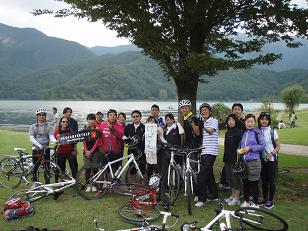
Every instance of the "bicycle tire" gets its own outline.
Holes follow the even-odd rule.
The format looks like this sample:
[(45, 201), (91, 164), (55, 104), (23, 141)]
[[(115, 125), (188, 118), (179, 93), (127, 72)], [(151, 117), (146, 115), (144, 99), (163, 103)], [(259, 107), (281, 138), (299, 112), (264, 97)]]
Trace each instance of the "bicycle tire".
[(53, 161), (45, 160), (39, 164), (39, 165), (37, 170), (35, 174), (37, 178), (37, 181), (41, 182), (45, 182), (46, 184), (50, 183), (54, 183), (58, 182), (61, 171), (60, 167), (55, 163)]
[(191, 178), (191, 173), (189, 172), (188, 171), (186, 175), (187, 191), (187, 204), (188, 214), (191, 215), (192, 215), (192, 192), (191, 183), (192, 185)]
[(117, 211), (120, 217), (121, 217), (127, 221), (138, 222), (149, 221), (153, 221), (159, 218), (160, 216), (160, 211), (157, 206), (141, 206), (137, 208), (132, 205), (133, 204), (129, 202), (121, 206)]
[(30, 202), (34, 202), (37, 201), (42, 198), (46, 196), (48, 194), (45, 192), (41, 192), (37, 190), (35, 190), (31, 191), (31, 187), (30, 189), (22, 190), (15, 193), (11, 196), (11, 199), (16, 198), (21, 198), (26, 201)]
[(14, 189), (15, 188), (21, 183), (21, 179), (23, 174), (23, 170), (22, 167), (16, 158), (8, 157), (6, 157), (1, 160), (0, 183), (1, 185), (2, 186), (6, 188), (10, 188)]
[[(76, 189), (79, 195), (85, 199), (90, 200), (98, 199), (103, 197), (106, 193), (108, 189), (108, 187), (93, 181), (93, 169), (100, 171), (102, 167), (103, 166), (94, 164), (89, 166), (84, 166), (77, 172), (76, 179)], [(105, 179), (103, 180), (109, 181), (109, 175), (106, 171), (100, 175), (99, 178), (103, 178), (101, 180)], [(96, 191), (92, 191), (92, 190), (94, 186), (98, 190)], [(90, 170), (90, 174), (92, 177), (91, 176), (89, 178), (89, 168)]]
[(162, 186), (162, 191), (164, 198), (167, 197), (167, 201), (168, 201), (170, 205), (173, 205), (176, 201), (177, 200), (180, 188), (180, 176), (177, 168), (173, 165), (169, 165), (168, 170), (166, 174), (163, 178)]
[(259, 230), (276, 231), (283, 231), (288, 230), (288, 224), (284, 219), (277, 215), (269, 211), (264, 210), (256, 208), (244, 207), (246, 208), (239, 208), (239, 209), (235, 211), (235, 215), (240, 217), (240, 222), (241, 222)]
[(135, 166), (136, 165), (130, 165), (127, 170), (125, 176), (125, 181), (126, 185), (138, 185), (144, 187), (148, 187), (148, 183), (145, 176), (141, 176), (139, 175), (137, 170)]

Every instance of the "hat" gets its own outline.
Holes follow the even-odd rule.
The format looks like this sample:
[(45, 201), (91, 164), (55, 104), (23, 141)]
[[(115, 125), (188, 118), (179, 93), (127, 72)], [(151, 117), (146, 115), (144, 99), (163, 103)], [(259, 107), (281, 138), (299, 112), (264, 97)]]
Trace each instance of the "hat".
[(98, 115), (102, 115), (104, 114), (100, 111), (99, 111), (95, 114)]

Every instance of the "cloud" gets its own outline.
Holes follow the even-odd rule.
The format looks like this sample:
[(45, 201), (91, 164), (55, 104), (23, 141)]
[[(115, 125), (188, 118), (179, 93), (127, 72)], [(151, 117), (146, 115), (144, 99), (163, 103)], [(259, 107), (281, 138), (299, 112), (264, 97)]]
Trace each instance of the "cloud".
[(35, 28), (49, 36), (61, 38), (68, 40), (75, 41), (79, 43), (90, 47), (95, 46), (112, 46), (128, 44), (131, 43), (126, 39), (122, 39), (115, 37), (117, 36), (116, 32), (108, 30), (102, 23), (98, 22), (93, 23), (89, 22), (85, 19), (78, 19), (74, 17), (56, 18), (51, 15), (32, 16), (31, 12), (35, 9), (59, 9), (67, 7), (69, 5), (52, 0), (0, 0), (0, 22), (9, 25), (9, 26)]

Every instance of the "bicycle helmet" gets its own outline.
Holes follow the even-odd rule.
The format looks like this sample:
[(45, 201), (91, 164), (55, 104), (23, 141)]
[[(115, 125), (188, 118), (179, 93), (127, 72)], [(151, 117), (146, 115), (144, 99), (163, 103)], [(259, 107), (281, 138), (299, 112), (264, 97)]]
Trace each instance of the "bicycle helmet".
[(180, 101), (178, 107), (179, 105), (179, 109), (180, 108), (184, 106), (188, 106), (191, 107), (192, 105), (191, 101), (186, 99), (184, 99)]
[(47, 114), (47, 111), (43, 108), (41, 108), (36, 111), (36, 115), (40, 114), (41, 113)]
[(207, 103), (204, 103), (200, 105), (199, 110), (201, 114), (201, 109), (204, 107), (206, 107), (210, 110), (208, 111), (212, 111), (212, 110), (211, 106)]
[(150, 188), (155, 190), (158, 191), (160, 182), (160, 179), (158, 175), (157, 174), (153, 174), (155, 175), (152, 175), (149, 181), (149, 184)]

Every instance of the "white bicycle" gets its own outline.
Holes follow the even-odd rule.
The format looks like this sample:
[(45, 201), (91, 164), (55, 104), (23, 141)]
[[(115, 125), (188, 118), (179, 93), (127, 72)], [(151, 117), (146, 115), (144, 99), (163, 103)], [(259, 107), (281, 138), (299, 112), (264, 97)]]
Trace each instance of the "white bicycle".
[[(220, 208), (216, 209), (217, 215), (214, 219), (209, 222), (206, 226), (202, 227), (196, 227), (197, 222), (195, 221), (191, 223), (186, 223), (181, 226), (181, 231), (212, 231), (217, 230), (224, 231), (231, 230), (235, 231), (236, 230), (243, 231), (248, 230), (247, 227), (248, 225), (256, 230), (279, 231), (283, 231), (288, 230), (288, 224), (284, 219), (273, 213), (268, 211), (256, 208), (246, 207), (240, 208), (235, 211), (223, 210), (223, 204), (219, 202), (219, 207)], [(239, 220), (239, 223), (230, 222), (232, 218)]]
[[(107, 164), (100, 164), (96, 165), (84, 166), (78, 171), (76, 178), (76, 188), (79, 194), (84, 198), (89, 200), (94, 199), (98, 199), (104, 196), (108, 189), (111, 189), (116, 192), (123, 195), (132, 195), (133, 187), (130, 186), (133, 184), (146, 185), (145, 179), (141, 172), (133, 154), (123, 157), (113, 161), (109, 162), (108, 157), (109, 154), (105, 154), (107, 159)], [(121, 165), (114, 173), (112, 168), (112, 164), (119, 162), (128, 158), (128, 160), (122, 169)], [(125, 180), (125, 184), (121, 184), (121, 176), (126, 170)], [(86, 189), (95, 188), (95, 191)], [(98, 194), (96, 190), (98, 190)]]
[(61, 182), (49, 184), (43, 184), (40, 182), (34, 182), (32, 186), (28, 189), (22, 190), (12, 195), (11, 198), (21, 198), (25, 200), (30, 202), (34, 202), (44, 197), (46, 197), (50, 195), (53, 195), (54, 199), (56, 200), (63, 192), (66, 188), (74, 186), (76, 181), (71, 177), (67, 175), (63, 174), (65, 175), (60, 175), (60, 178)]

